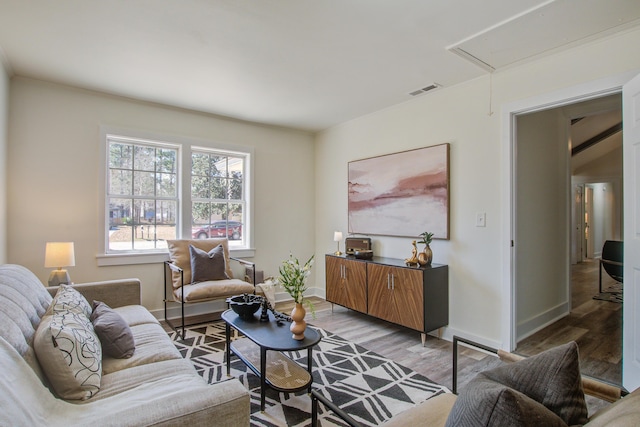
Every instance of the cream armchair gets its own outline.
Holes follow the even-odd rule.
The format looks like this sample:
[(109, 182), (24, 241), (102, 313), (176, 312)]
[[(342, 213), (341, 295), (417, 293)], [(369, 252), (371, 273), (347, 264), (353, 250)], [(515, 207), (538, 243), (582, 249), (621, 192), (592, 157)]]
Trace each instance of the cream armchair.
[[(180, 333), (177, 328), (181, 328), (181, 335), (184, 339), (185, 329), (185, 304), (224, 299), (232, 296), (246, 293), (255, 294), (255, 264), (245, 260), (229, 257), (228, 239), (211, 239), (185, 240), (167, 240), (171, 260), (164, 262), (164, 300), (165, 320), (176, 332)], [(233, 273), (230, 265), (231, 261), (239, 262), (253, 271), (253, 284), (233, 277)], [(167, 304), (179, 303), (181, 307), (181, 325), (174, 325), (167, 315)]]

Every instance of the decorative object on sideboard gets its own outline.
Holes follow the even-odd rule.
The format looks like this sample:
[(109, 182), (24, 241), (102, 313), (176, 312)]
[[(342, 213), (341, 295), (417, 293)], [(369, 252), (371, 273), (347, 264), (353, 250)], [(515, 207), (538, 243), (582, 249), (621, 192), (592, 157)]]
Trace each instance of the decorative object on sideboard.
[(347, 237), (345, 240), (345, 251), (347, 255), (355, 255), (355, 251), (367, 251), (372, 250), (372, 246), (371, 239), (367, 237)]
[(291, 313), (292, 322), (290, 329), (292, 333), (292, 337), (297, 340), (304, 340), (304, 332), (306, 328), (306, 323), (304, 320), (306, 313), (304, 305), (308, 306), (313, 316), (315, 316), (315, 310), (311, 301), (304, 298), (304, 293), (307, 288), (307, 279), (310, 274), (314, 259), (313, 254), (304, 265), (300, 264), (299, 260), (290, 254), (288, 259), (283, 262), (279, 269), (280, 277), (276, 280), (294, 300), (295, 306)]
[(340, 241), (342, 240), (343, 236), (342, 232), (338, 231), (335, 231), (334, 234), (334, 242), (337, 242), (337, 250), (334, 254), (338, 256), (342, 255), (342, 253), (340, 250)]
[(430, 266), (432, 262), (433, 257), (433, 253), (430, 247), (434, 233), (424, 232), (419, 235), (423, 238), (418, 243), (425, 244), (425, 248), (418, 255), (418, 261), (421, 266)]
[(412, 243), (413, 247), (412, 250), (412, 254), (410, 258), (405, 259), (405, 264), (408, 266), (419, 266), (419, 262), (418, 258), (416, 240), (413, 240)]
[(48, 284), (50, 286), (57, 286), (61, 284), (70, 284), (71, 282), (70, 277), (66, 269), (62, 268), (75, 266), (74, 242), (47, 242), (45, 250), (45, 268), (58, 268), (52, 271), (49, 277)]
[(353, 253), (354, 257), (357, 259), (369, 260), (373, 259), (373, 251), (371, 250), (355, 250)]

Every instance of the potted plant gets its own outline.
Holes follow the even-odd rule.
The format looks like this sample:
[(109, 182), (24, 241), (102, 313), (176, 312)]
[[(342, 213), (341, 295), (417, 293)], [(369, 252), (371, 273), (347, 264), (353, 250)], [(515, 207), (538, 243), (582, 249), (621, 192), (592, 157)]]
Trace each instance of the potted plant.
[(430, 244), (432, 241), (434, 233), (424, 232), (419, 235), (423, 239), (417, 242), (425, 244), (425, 247), (423, 251), (419, 253), (418, 257), (418, 261), (421, 266), (430, 266), (432, 262), (433, 253), (430, 247)]
[(306, 328), (306, 323), (304, 320), (306, 313), (304, 305), (308, 306), (312, 314), (315, 315), (315, 310), (311, 301), (304, 299), (304, 293), (307, 288), (306, 281), (311, 272), (314, 256), (312, 255), (302, 266), (297, 258), (290, 254), (288, 259), (283, 262), (279, 269), (280, 277), (276, 280), (294, 300), (295, 305), (291, 313), (292, 323), (290, 328), (294, 339), (299, 340), (304, 339), (304, 332)]

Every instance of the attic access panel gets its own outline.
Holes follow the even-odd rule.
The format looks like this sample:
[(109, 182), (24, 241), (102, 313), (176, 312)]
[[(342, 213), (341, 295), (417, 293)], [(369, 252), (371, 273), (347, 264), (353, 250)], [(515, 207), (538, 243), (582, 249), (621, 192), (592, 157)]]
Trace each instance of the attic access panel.
[(640, 3), (636, 0), (614, 0), (585, 2), (584, 0), (556, 0), (543, 2), (539, 5), (455, 44), (447, 49), (472, 62), (490, 72), (524, 61), (581, 44), (640, 25)]
[(449, 143), (348, 162), (348, 221), (349, 233), (354, 234), (397, 236), (416, 238), (425, 231), (434, 233), (434, 238), (449, 240)]

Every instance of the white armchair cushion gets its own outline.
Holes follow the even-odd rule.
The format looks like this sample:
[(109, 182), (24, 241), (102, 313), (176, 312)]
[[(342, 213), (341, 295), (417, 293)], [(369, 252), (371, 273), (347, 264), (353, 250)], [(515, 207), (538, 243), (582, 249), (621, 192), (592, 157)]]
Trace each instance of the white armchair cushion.
[(254, 286), (248, 283), (238, 279), (229, 279), (225, 280), (208, 281), (185, 285), (181, 288), (174, 290), (174, 297), (176, 301), (180, 301), (184, 292), (184, 302), (192, 302), (202, 301), (237, 295), (241, 295), (245, 293), (249, 294), (253, 294), (254, 290)]

